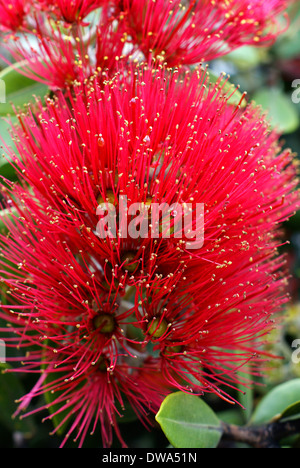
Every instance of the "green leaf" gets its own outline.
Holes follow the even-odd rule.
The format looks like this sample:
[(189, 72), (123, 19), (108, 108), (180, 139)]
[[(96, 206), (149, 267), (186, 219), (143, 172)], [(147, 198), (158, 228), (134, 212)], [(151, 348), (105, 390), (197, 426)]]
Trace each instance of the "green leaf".
[(281, 58), (286, 60), (287, 59), (293, 59), (294, 57), (298, 57), (300, 54), (300, 29), (299, 29), (296, 36), (293, 37), (292, 40), (288, 37), (284, 37), (278, 44), (275, 49), (275, 53)]
[[(15, 182), (19, 180), (18, 177), (17, 173), (15, 169), (10, 163), (5, 163), (7, 164), (0, 165), (0, 175), (6, 179), (10, 181)], [(1, 183), (2, 183), (1, 179), (0, 182)]]
[(214, 84), (218, 83), (219, 88), (222, 88), (222, 91), (224, 95), (230, 96), (229, 100), (228, 98), (228, 103), (234, 106), (240, 105), (242, 108), (247, 106), (246, 98), (242, 100), (243, 96), (241, 92), (239, 90), (236, 85), (227, 80), (226, 82), (226, 75), (224, 72), (223, 77), (223, 78), (220, 82), (220, 79), (222, 75), (217, 74), (211, 70), (208, 70), (209, 79), (210, 83)]
[[(59, 411), (62, 407), (64, 403), (55, 403), (55, 401), (59, 396), (62, 391), (45, 391), (44, 396), (45, 400), (48, 406), (48, 410), (51, 415), (51, 418), (54, 428), (57, 428), (61, 423), (61, 425), (57, 430), (57, 435), (63, 435), (65, 432), (69, 424), (69, 419), (62, 423), (65, 418), (69, 413), (68, 409)], [(49, 386), (62, 376), (63, 374), (57, 372), (47, 373), (44, 384)], [(42, 369), (46, 371), (47, 367), (43, 362)]]
[(10, 121), (12, 125), (18, 124), (18, 117), (11, 115), (8, 120), (0, 116), (0, 175), (9, 180), (14, 181), (18, 180), (15, 168), (12, 164), (10, 164), (8, 155), (6, 154), (6, 150), (3, 145), (3, 141), (7, 146), (11, 146), (16, 156), (18, 156), (18, 152), (14, 144), (11, 134), (12, 128), (9, 122)]
[(246, 71), (255, 67), (259, 66), (262, 59), (261, 52), (257, 47), (253, 46), (244, 46), (235, 50), (224, 56), (223, 60), (231, 62), (241, 71)]
[(272, 127), (281, 133), (285, 134), (292, 133), (298, 129), (300, 124), (300, 119), (297, 110), (290, 97), (278, 88), (263, 88), (254, 94), (253, 99), (257, 105), (261, 106), (263, 111), (268, 113), (267, 117), (269, 120)]
[[(244, 424), (248, 422), (252, 414), (253, 409), (254, 397), (253, 387), (251, 385), (247, 389), (243, 383), (242, 381), (238, 386), (239, 390), (240, 390), (238, 394), (238, 399), (240, 403), (243, 407), (244, 409), (241, 410), (244, 420)], [(248, 375), (244, 372), (239, 372), (239, 375), (243, 378), (247, 380), (248, 379)], [(248, 366), (246, 365), (245, 364), (244, 369), (246, 371)]]
[(20, 431), (27, 434), (29, 436), (33, 430), (31, 420), (24, 419), (20, 420), (11, 418), (13, 414), (16, 410), (16, 405), (15, 400), (17, 400), (26, 393), (18, 375), (12, 372), (6, 372), (6, 370), (10, 368), (8, 364), (0, 364), (0, 421), (9, 431)]
[(291, 419), (296, 417), (300, 417), (300, 400), (290, 405), (281, 413), (280, 419)]
[[(11, 124), (14, 125), (18, 122), (18, 118), (15, 116), (11, 116), (7, 119), (0, 116), (0, 145), (1, 147), (3, 143), (2, 140), (4, 140), (4, 143), (9, 146), (14, 146), (13, 140), (11, 134), (12, 128)], [(7, 160), (3, 158), (2, 154), (1, 156), (0, 163), (0, 168), (3, 164), (7, 163)]]
[(300, 55), (300, 30), (299, 26), (300, 14), (300, 6), (299, 2), (291, 2), (287, 10), (290, 19), (290, 23), (288, 29), (282, 34), (278, 38), (273, 47), (273, 50), (278, 57), (284, 60), (296, 58)]
[(24, 106), (34, 100), (33, 96), (35, 96), (43, 98), (48, 92), (48, 87), (21, 74), (18, 70), (22, 70), (27, 64), (26, 60), (6, 68), (0, 73), (0, 80), (5, 83), (5, 88), (6, 102), (4, 103), (0, 101), (0, 115), (14, 114), (14, 113), (11, 103), (17, 108), (24, 108)]
[[(294, 379), (277, 386), (264, 396), (257, 406), (251, 418), (251, 424), (260, 424), (267, 423), (274, 419), (281, 419), (285, 413), (285, 415), (293, 414), (295, 410), (299, 409), (300, 403), (299, 404), (300, 390), (300, 379)], [(290, 408), (294, 406), (293, 410)]]
[(5, 210), (0, 211), (0, 234), (6, 234), (8, 233), (8, 229), (5, 223), (5, 219), (13, 220), (15, 215), (18, 213), (14, 207), (12, 210), (8, 209), (3, 209)]
[(222, 435), (222, 428), (220, 420), (209, 406), (197, 396), (187, 394), (183, 392), (176, 392), (167, 396), (163, 402), (158, 413), (157, 412), (156, 418), (167, 438), (172, 445), (177, 448), (215, 448), (218, 444)]
[[(4, 146), (3, 145), (3, 141), (8, 146), (12, 147), (16, 155), (18, 154), (14, 145), (11, 135), (11, 127), (7, 120), (0, 116), (0, 175), (9, 180), (13, 181), (17, 180), (17, 177), (15, 169), (11, 163), (10, 165), (9, 159)], [(10, 119), (11, 123), (14, 125), (18, 120), (16, 116), (11, 116)], [(3, 182), (0, 180), (1, 184)]]
[(240, 426), (242, 426), (245, 422), (243, 415), (243, 414), (240, 409), (230, 409), (221, 411), (217, 413), (218, 418), (222, 421), (228, 424), (232, 424)]

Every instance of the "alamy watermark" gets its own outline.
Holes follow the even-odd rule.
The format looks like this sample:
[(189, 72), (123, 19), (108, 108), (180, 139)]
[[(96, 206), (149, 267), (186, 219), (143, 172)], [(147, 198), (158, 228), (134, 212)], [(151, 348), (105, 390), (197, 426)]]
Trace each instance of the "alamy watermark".
[(6, 346), (4, 340), (0, 339), (0, 364), (2, 363), (6, 363)]
[(292, 343), (292, 348), (296, 348), (295, 351), (293, 351), (291, 358), (293, 363), (295, 364), (299, 364), (300, 362), (300, 339), (295, 339)]
[(6, 86), (5, 81), (0, 79), (0, 105), (2, 102), (2, 104), (6, 103)]
[(295, 79), (292, 83), (292, 88), (295, 88), (295, 91), (293, 91), (292, 96), (292, 100), (294, 104), (299, 104), (300, 102), (300, 79)]
[(185, 249), (198, 249), (202, 247), (204, 243), (204, 203), (174, 203), (170, 205), (166, 203), (157, 203), (152, 201), (129, 204), (126, 196), (120, 196), (117, 202), (111, 203), (107, 201), (99, 204), (96, 213), (99, 218), (96, 229), (96, 234), (103, 239), (109, 238), (134, 239), (156, 239), (160, 238), (167, 239), (173, 238), (184, 244)]

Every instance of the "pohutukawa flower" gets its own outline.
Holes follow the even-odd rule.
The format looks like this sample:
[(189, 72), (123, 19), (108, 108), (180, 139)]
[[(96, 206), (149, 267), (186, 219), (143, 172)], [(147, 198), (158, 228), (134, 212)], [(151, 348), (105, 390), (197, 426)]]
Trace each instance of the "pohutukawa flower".
[(287, 7), (287, 1), (277, 0), (267, 2), (260, 0), (227, 1), (195, 0), (188, 2), (164, 0), (120, 0), (119, 5), (125, 16), (129, 28), (129, 32), (147, 58), (151, 56), (160, 57), (171, 66), (197, 63), (214, 59), (231, 51), (243, 45), (268, 45), (274, 41), (283, 28), (280, 24), (280, 16)]
[[(81, 16), (77, 18), (76, 8), (80, 7), (79, 3), (65, 2), (58, 2), (48, 5), (41, 2), (34, 3), (31, 10), (30, 23), (22, 26), (22, 34), (7, 34), (3, 36), (3, 45), (16, 62), (22, 63), (22, 67), (18, 67), (19, 72), (32, 79), (48, 85), (52, 91), (63, 90), (73, 86), (73, 82), (87, 80), (101, 69), (108, 69), (112, 75), (116, 72), (119, 61), (128, 61), (131, 54), (138, 50), (129, 41), (126, 23), (122, 21), (116, 21), (113, 9), (109, 1), (102, 1), (100, 13), (88, 20), (82, 11), (85, 7), (89, 12), (88, 5), (93, 10), (99, 2), (83, 2)], [(69, 20), (64, 19), (61, 9), (65, 9)], [(10, 65), (9, 59), (3, 55), (3, 61)], [(74, 10), (74, 21), (71, 21), (73, 8)], [(33, 36), (36, 40), (34, 44), (32, 40)]]
[(111, 2), (108, 0), (52, 0), (53, 4), (58, 7), (65, 21), (70, 23), (81, 22), (89, 13), (106, 4)]
[[(164, 0), (74, 0), (30, 1), (29, 23), (23, 25), (23, 7), (25, 0), (18, 0), (1, 6), (4, 10), (3, 25), (7, 33), (4, 37), (4, 44), (15, 60), (25, 60), (27, 64), (22, 71), (25, 75), (50, 85), (54, 91), (58, 88), (65, 89), (76, 79), (90, 78), (99, 68), (108, 68), (112, 74), (116, 72), (118, 63), (121, 59), (127, 62), (143, 59), (157, 58), (171, 66), (194, 64), (212, 60), (246, 44), (269, 46), (286, 27), (280, 22), (288, 2), (281, 0), (274, 0), (267, 2), (260, 0), (227, 1), (195, 0), (188, 2)], [(15, 4), (19, 14), (11, 16), (9, 8)], [(22, 35), (16, 35), (16, 31), (22, 23)], [(33, 45), (33, 36), (37, 45)]]
[(0, 2), (0, 31), (16, 31), (20, 29), (23, 25), (25, 18), (31, 4), (31, 0), (10, 0), (6, 1), (2, 0)]
[[(19, 72), (32, 79), (46, 84), (54, 91), (68, 88), (77, 80), (83, 80), (93, 75), (98, 67), (102, 65), (108, 66), (105, 61), (111, 53), (121, 52), (124, 45), (123, 40), (120, 47), (120, 34), (114, 34), (111, 27), (113, 17), (109, 8), (110, 1), (101, 1), (102, 7), (99, 14), (87, 21), (86, 14), (98, 8), (100, 2), (72, 2), (56, 1), (49, 4), (41, 1), (31, 2), (30, 14), (28, 14), (29, 21), (22, 28), (22, 34), (16, 34), (15, 29), (7, 30), (3, 37), (3, 45), (16, 63), (21, 61), (23, 66), (18, 68)], [(7, 57), (1, 56), (7, 64), (11, 64)], [(117, 64), (116, 55), (110, 66)]]
[(103, 70), (109, 70), (113, 76), (118, 67), (117, 65), (119, 61), (128, 62), (131, 55), (137, 50), (129, 41), (126, 24), (124, 21), (116, 21), (108, 20), (107, 16), (103, 15), (97, 27), (95, 51), (95, 56), (96, 70), (102, 69)]
[[(47, 102), (36, 114), (19, 115), (21, 126), (16, 131), (15, 143), (22, 161), (7, 147), (7, 153), (24, 183), (7, 191), (4, 196), (12, 199), (17, 215), (14, 221), (8, 221), (9, 238), (1, 237), (2, 275), (10, 297), (10, 306), (2, 308), (1, 317), (8, 320), (14, 333), (11, 344), (26, 348), (34, 343), (34, 350), (21, 358), (25, 372), (42, 373), (34, 389), (21, 400), (19, 411), (28, 408), (33, 397), (52, 391), (52, 412), (62, 416), (60, 426), (68, 425), (65, 443), (69, 434), (79, 432), (75, 437), (81, 445), (88, 430), (93, 432), (97, 424), (101, 425), (103, 445), (111, 444), (112, 423), (122, 444), (126, 444), (117, 426), (117, 419), (126, 398), (144, 420), (148, 411), (156, 412), (164, 395), (175, 389), (197, 393), (212, 392), (234, 402), (230, 389), (239, 383), (238, 371), (247, 363), (250, 381), (260, 372), (268, 355), (262, 348), (266, 334), (273, 328), (277, 312), (286, 299), (283, 261), (276, 248), (282, 242), (278, 225), (288, 219), (298, 207), (296, 170), (291, 152), (280, 148), (277, 134), (270, 130), (259, 110), (251, 105), (244, 108), (232, 105), (223, 91), (222, 79), (215, 85), (210, 85), (205, 71), (170, 70), (161, 65), (130, 66), (111, 77), (104, 73)], [(185, 231), (185, 215), (190, 214)]]
[[(32, 33), (31, 29), (24, 30), (22, 37), (16, 37), (13, 42), (5, 39), (5, 46), (16, 62), (22, 62), (23, 67), (18, 70), (28, 77), (46, 84), (53, 90), (64, 89), (72, 85), (74, 81), (83, 77), (89, 76), (94, 72), (87, 54), (89, 46), (89, 34), (85, 39), (80, 35), (83, 33), (81, 28), (77, 29), (76, 33), (71, 29), (62, 31), (53, 24), (49, 15), (43, 22), (40, 19), (32, 21), (37, 39), (36, 44), (32, 46)], [(8, 59), (2, 58), (8, 63)]]

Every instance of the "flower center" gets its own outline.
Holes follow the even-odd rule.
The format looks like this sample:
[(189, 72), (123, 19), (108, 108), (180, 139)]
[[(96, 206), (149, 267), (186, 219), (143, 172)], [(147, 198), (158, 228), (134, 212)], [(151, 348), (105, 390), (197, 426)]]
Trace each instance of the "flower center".
[(168, 324), (166, 320), (164, 319), (159, 318), (155, 318), (152, 322), (152, 323), (148, 331), (148, 332), (151, 336), (155, 338), (159, 338), (163, 336), (166, 331), (168, 327)]
[(165, 354), (171, 357), (174, 353), (180, 353), (182, 350), (182, 346), (180, 345), (176, 345), (174, 346), (167, 346), (164, 351), (164, 355)]
[(97, 363), (98, 370), (102, 372), (106, 372), (107, 370), (107, 358), (106, 360), (105, 356), (101, 355), (98, 360)]
[(122, 256), (121, 261), (124, 269), (129, 272), (134, 272), (137, 268), (139, 264), (139, 260), (135, 260), (136, 254), (135, 252), (130, 251), (128, 252), (127, 252)]
[(99, 332), (104, 334), (108, 333), (112, 333), (114, 331), (116, 323), (115, 322), (115, 318), (110, 314), (101, 314), (94, 317), (93, 322), (95, 329), (98, 329)]
[(98, 196), (97, 201), (98, 205), (100, 205), (108, 203), (114, 205), (116, 202), (116, 200), (114, 192), (111, 190), (106, 190), (106, 195), (105, 199), (100, 195)]

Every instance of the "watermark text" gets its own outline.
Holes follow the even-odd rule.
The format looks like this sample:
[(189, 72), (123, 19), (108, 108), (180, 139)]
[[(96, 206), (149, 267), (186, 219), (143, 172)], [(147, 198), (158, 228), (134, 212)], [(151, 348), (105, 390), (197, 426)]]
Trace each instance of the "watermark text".
[(97, 235), (103, 239), (110, 238), (114, 239), (118, 238), (125, 239), (146, 239), (150, 238), (155, 239), (161, 238), (166, 239), (175, 239), (184, 244), (186, 249), (198, 249), (202, 247), (204, 243), (204, 203), (174, 203), (170, 205), (166, 203), (145, 203), (141, 202), (129, 204), (126, 196), (120, 196), (116, 203), (104, 202), (98, 205), (96, 213), (99, 218), (96, 229)]

